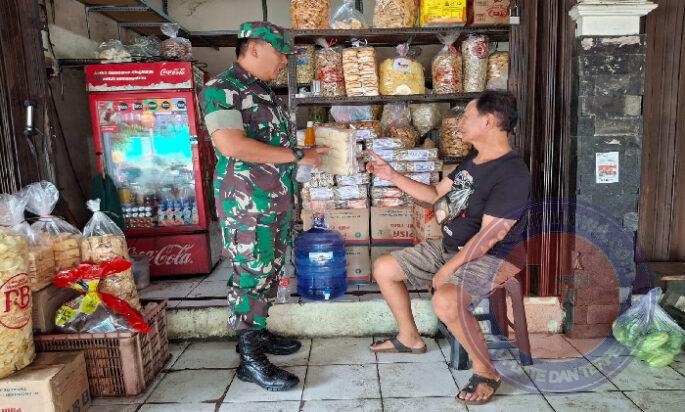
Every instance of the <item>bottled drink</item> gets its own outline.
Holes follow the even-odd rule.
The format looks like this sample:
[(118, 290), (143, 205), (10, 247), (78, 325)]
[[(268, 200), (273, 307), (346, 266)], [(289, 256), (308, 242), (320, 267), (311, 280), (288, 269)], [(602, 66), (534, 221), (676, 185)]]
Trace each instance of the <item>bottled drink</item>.
[(314, 125), (313, 121), (308, 121), (305, 136), (304, 145), (308, 147), (311, 147), (315, 145), (315, 136)]
[(327, 228), (323, 214), (319, 213), (314, 216), (314, 224), (312, 228), (298, 236), (295, 242), (295, 264), (298, 282), (297, 286), (299, 294), (304, 298), (314, 300), (330, 300), (344, 295), (347, 289), (345, 248), (342, 236), (337, 232)]

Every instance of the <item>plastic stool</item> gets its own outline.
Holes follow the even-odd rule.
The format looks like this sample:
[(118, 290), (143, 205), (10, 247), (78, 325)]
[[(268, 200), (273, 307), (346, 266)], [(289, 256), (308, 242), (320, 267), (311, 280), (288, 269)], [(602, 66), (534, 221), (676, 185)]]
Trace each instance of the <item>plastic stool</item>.
[[(532, 365), (533, 361), (530, 352), (530, 344), (525, 313), (521, 284), (515, 275), (501, 285), (497, 286), (488, 300), (489, 309), (487, 314), (474, 315), (478, 321), (489, 321), (491, 331), (496, 340), (487, 342), (488, 349), (509, 349), (518, 348), (521, 364), (525, 366)], [(439, 329), (443, 336), (449, 341), (451, 349), (450, 360), (450, 367), (460, 370), (468, 369), (469, 357), (465, 350), (442, 322), (440, 320)], [(511, 296), (513, 313), (513, 323), (507, 318), (506, 291)], [(508, 339), (508, 327), (513, 327), (515, 335), (515, 343)]]

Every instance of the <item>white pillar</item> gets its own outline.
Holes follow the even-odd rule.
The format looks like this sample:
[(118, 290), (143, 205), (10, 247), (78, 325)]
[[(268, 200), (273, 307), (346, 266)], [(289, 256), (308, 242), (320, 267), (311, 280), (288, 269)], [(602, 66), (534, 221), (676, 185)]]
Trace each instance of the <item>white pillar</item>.
[(575, 36), (610, 36), (635, 35), (640, 33), (640, 18), (646, 15), (658, 6), (649, 0), (580, 0), (568, 13), (577, 24)]

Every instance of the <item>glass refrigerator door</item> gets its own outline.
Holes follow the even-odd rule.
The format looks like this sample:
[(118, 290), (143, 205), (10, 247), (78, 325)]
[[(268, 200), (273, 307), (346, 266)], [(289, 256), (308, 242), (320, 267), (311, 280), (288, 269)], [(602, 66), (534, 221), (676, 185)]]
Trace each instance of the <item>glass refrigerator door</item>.
[(117, 185), (126, 223), (128, 229), (139, 229), (176, 226), (196, 226), (199, 222), (198, 207), (195, 196), (195, 172), (187, 106), (189, 102), (184, 97), (146, 99), (133, 97), (127, 98), (97, 101), (97, 110), (106, 169)]

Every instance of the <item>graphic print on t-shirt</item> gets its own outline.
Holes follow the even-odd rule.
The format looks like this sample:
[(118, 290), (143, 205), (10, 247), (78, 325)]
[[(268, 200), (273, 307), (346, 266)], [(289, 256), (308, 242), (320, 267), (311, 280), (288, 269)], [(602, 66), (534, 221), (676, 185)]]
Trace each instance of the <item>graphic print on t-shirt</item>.
[(469, 198), (474, 191), (472, 175), (466, 170), (461, 170), (454, 178), (452, 188), (448, 196), (449, 200), (449, 217), (447, 221), (450, 221), (454, 219), (468, 207), (468, 202)]

